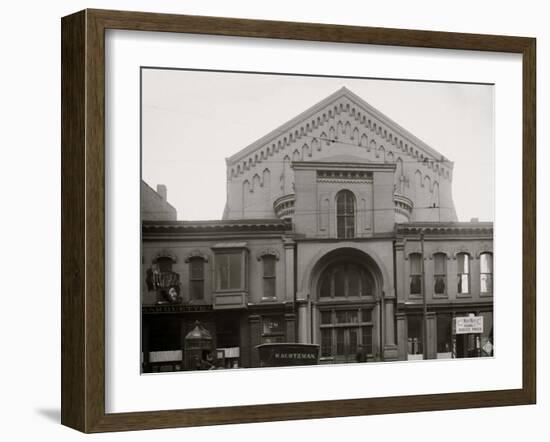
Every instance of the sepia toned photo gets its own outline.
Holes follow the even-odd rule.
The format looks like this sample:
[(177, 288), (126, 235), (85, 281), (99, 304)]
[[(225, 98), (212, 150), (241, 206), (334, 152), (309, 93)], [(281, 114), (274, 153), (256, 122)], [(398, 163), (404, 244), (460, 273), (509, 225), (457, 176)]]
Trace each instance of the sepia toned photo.
[(493, 326), (494, 110), (494, 85), (488, 84), (151, 68), (141, 70), (141, 373), (337, 364), (493, 357), (496, 353)]

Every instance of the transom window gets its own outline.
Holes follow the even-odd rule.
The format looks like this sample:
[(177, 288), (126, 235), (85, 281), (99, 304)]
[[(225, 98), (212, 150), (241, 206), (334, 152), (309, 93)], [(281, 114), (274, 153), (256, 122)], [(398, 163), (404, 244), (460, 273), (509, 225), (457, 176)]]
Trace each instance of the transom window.
[(458, 286), (457, 289), (459, 294), (470, 294), (470, 255), (467, 253), (459, 253), (456, 255), (457, 265)]
[(493, 257), (491, 253), (486, 253), (480, 254), (480, 287), (481, 293), (486, 294), (493, 292)]
[(360, 265), (352, 262), (338, 262), (331, 265), (324, 270), (319, 282), (319, 298), (350, 298), (372, 296), (374, 292), (374, 281), (370, 273)]
[(353, 238), (355, 235), (355, 199), (353, 193), (348, 190), (343, 190), (338, 193), (336, 198), (337, 214), (337, 238)]

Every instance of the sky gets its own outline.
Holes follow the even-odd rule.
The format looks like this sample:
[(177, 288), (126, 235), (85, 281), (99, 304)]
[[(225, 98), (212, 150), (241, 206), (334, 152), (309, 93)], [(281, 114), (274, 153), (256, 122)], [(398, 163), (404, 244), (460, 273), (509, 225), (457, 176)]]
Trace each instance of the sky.
[(344, 86), (449, 159), (454, 162), (453, 183), (453, 197), (459, 221), (477, 218), (481, 221), (494, 221), (494, 87), (489, 85), (370, 79), (357, 79), (326, 77), (152, 69), (142, 70), (142, 178), (154, 189), (158, 183), (168, 187), (168, 200), (176, 209), (180, 220), (221, 219), (226, 199), (226, 173), (225, 158), (234, 154)]

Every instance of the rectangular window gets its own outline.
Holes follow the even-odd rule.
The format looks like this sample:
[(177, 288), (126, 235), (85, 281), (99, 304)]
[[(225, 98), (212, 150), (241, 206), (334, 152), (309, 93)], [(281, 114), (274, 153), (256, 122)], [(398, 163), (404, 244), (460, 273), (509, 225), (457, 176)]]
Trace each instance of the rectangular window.
[(410, 294), (414, 295), (418, 295), (422, 293), (422, 258), (421, 254), (417, 253), (409, 254), (410, 268)]
[(422, 330), (423, 326), (422, 322), (422, 317), (418, 315), (412, 315), (407, 317), (408, 341), (408, 355), (419, 355), (423, 354), (422, 341)]
[(241, 279), (242, 267), (242, 253), (224, 253), (216, 256), (218, 290), (219, 289), (224, 290), (239, 289), (243, 288)]
[(459, 294), (466, 294), (470, 293), (470, 256), (466, 253), (457, 253), (458, 285), (457, 289)]
[(451, 314), (445, 314), (437, 314), (437, 353), (448, 355), (452, 352), (452, 318)]
[(262, 343), (271, 343), (284, 342), (285, 338), (284, 317), (281, 315), (275, 315), (273, 316), (266, 316), (262, 318)]
[(271, 255), (267, 255), (262, 257), (263, 263), (263, 298), (276, 298), (276, 267), (275, 265), (276, 261), (276, 257)]
[(334, 363), (351, 362), (366, 362), (367, 355), (372, 355), (373, 350), (372, 337), (372, 309), (362, 309), (356, 308), (344, 310), (334, 309), (320, 311), (320, 327), (321, 349), (321, 356), (325, 358), (330, 358)]
[(492, 254), (488, 253), (482, 253), (480, 256), (480, 287), (481, 293), (486, 294), (493, 292), (493, 258)]
[(194, 258), (189, 261), (190, 265), (190, 300), (200, 300), (204, 299), (204, 260), (201, 258)]
[(447, 256), (442, 253), (434, 254), (434, 293), (437, 295), (445, 295), (446, 291)]

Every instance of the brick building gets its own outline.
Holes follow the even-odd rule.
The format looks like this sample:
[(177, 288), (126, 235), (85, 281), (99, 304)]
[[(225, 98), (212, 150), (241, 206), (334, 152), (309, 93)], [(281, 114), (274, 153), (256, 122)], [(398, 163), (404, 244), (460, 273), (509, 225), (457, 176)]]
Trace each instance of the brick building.
[[(301, 114), (227, 159), (227, 201), (222, 221), (175, 221), (175, 213), (166, 209), (166, 188), (157, 193), (146, 185), (147, 196), (142, 193), (142, 206), (149, 214), (142, 216), (142, 336), (144, 371), (196, 369), (184, 356), (193, 345), (192, 339), (205, 339), (214, 352), (215, 365), (228, 367), (256, 367), (259, 363), (256, 345), (272, 342), (295, 342), (320, 344), (321, 363), (355, 362), (362, 353), (367, 359), (388, 361), (412, 359), (487, 356), (493, 353), (492, 321), (493, 299), (492, 223), (458, 222), (452, 196), (453, 163), (344, 87)], [(156, 213), (144, 198), (163, 202)]]

